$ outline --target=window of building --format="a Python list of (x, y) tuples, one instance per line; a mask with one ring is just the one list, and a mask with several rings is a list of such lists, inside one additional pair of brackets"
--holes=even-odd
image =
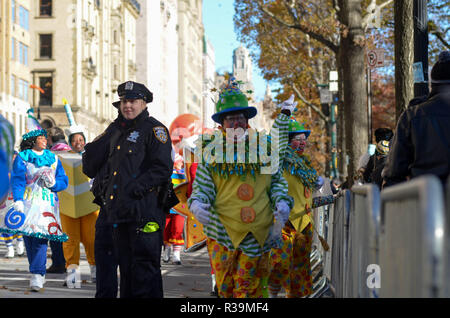
[(39, 77), (39, 86), (44, 90), (44, 94), (40, 93), (39, 106), (52, 106), (52, 96), (53, 98), (52, 91), (52, 77), (44, 76), (43, 77)]
[(16, 41), (14, 37), (12, 37), (11, 46), (11, 59), (14, 60), (16, 59)]
[(50, 0), (40, 0), (40, 10), (39, 12), (40, 16), (52, 16), (52, 1)]
[(12, 4), (11, 2), (12, 8), (12, 22), (15, 23), (16, 23), (16, 11), (15, 0), (12, 0)]
[(14, 98), (16, 94), (15, 90), (16, 84), (16, 79), (15, 75), (11, 75), (11, 84), (10, 93)]
[(40, 51), (39, 55), (41, 59), (51, 59), (52, 57), (52, 35), (50, 34), (41, 34), (40, 33), (39, 38), (40, 48), (39, 46)]
[(23, 7), (21, 6), (19, 6), (19, 25), (23, 28), (28, 31), (29, 29), (29, 11)]
[(27, 81), (20, 79), (19, 78), (18, 85), (18, 97), (25, 101), (28, 101), (28, 96), (29, 84)]
[(21, 42), (19, 42), (19, 61), (21, 64), (28, 65), (28, 46), (24, 44)]

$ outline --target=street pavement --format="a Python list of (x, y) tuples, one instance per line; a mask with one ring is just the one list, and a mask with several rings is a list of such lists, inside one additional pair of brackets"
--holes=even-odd
[[(81, 244), (81, 255), (80, 264), (82, 285), (80, 289), (70, 289), (64, 286), (63, 287), (65, 274), (47, 274), (44, 289), (39, 292), (32, 292), (29, 288), (29, 282), (30, 274), (28, 270), (28, 261), (26, 256), (16, 257), (9, 259), (5, 258), (6, 248), (3, 242), (0, 242), (0, 298), (94, 298), (96, 289), (95, 283), (90, 282), (90, 274), (89, 265), (86, 259), (83, 246)], [(166, 264), (162, 262), (162, 271), (164, 294), (164, 298), (216, 298), (210, 295), (211, 289), (211, 280), (209, 259), (206, 247), (202, 248), (193, 252), (186, 253), (182, 252), (181, 257), (182, 261), (182, 265), (174, 265), (170, 262)], [(51, 251), (49, 246), (47, 254), (47, 269), (51, 264)]]

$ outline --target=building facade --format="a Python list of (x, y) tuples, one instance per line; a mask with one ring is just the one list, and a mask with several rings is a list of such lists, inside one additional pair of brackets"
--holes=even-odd
[(233, 51), (233, 76), (238, 80), (243, 82), (240, 88), (243, 92), (251, 91), (253, 93), (246, 93), (253, 101), (255, 96), (254, 92), (254, 88), (252, 76), (252, 71), (253, 69), (252, 64), (252, 60), (247, 49), (242, 46), (240, 46)]
[(20, 142), (20, 138), (25, 132), (25, 125), (26, 113), (30, 106), (30, 85), (31, 81), (30, 64), (31, 45), (30, 22), (30, 8), (32, 0), (2, 0), (0, 3), (0, 113), (14, 125), (16, 134), (16, 147)]
[(69, 0), (42, 0), (32, 1), (31, 14), (31, 62), (32, 84), (40, 88), (32, 91), (32, 103), (40, 114), (43, 127), (59, 126), (64, 129), (70, 127), (64, 108), (63, 99), (65, 98), (71, 105), (76, 123), (84, 126), (87, 139), (91, 140), (101, 133), (118, 114), (112, 103), (119, 99), (116, 93), (118, 84), (126, 80), (134, 80), (136, 75), (136, 21), (140, 12), (140, 4), (135, 0), (112, 0), (108, 1), (88, 0), (73, 1)]
[(153, 94), (153, 101), (149, 106), (150, 115), (156, 118), (168, 127), (173, 119), (179, 114), (178, 81), (178, 0), (162, 0), (160, 1), (141, 1), (141, 14), (137, 22), (137, 63), (137, 69), (136, 80), (141, 83), (145, 84)]
[(215, 86), (215, 79), (216, 75), (215, 66), (215, 57), (214, 48), (210, 41), (207, 40), (206, 35), (203, 38), (203, 92), (202, 96), (203, 100), (201, 116), (202, 123), (204, 127), (214, 128), (215, 124), (216, 123), (212, 120), (212, 116), (215, 112), (215, 94), (211, 91)]
[(178, 56), (179, 72), (178, 76), (179, 94), (179, 114), (190, 113), (201, 117), (203, 97), (202, 99), (203, 89), (203, 41), (204, 29), (202, 21), (202, 0), (178, 0), (178, 34), (179, 38), (178, 47)]

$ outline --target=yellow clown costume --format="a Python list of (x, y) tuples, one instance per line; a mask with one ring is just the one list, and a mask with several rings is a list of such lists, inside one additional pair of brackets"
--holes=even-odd
[[(293, 201), (287, 192), (287, 184), (282, 175), (280, 170), (273, 174), (264, 174), (262, 169), (265, 165), (260, 161), (262, 145), (251, 145), (250, 137), (245, 138), (245, 162), (237, 163), (236, 152), (233, 162), (228, 161), (223, 151), (223, 160), (219, 162), (217, 153), (204, 155), (210, 144), (216, 143), (221, 139), (226, 143), (226, 131), (215, 131), (214, 136), (201, 136), (203, 155), (203, 161), (198, 166), (191, 196), (188, 200), (190, 211), (196, 201), (210, 205), (210, 218), (203, 228), (207, 238), (207, 245), (215, 275), (219, 298), (252, 298), (267, 297), (267, 283), (269, 272), (269, 252), (274, 245), (271, 239), (271, 231), (273, 227), (275, 206), (280, 200), (288, 203), (289, 207), (293, 207)], [(253, 117), (256, 113), (256, 109), (248, 106), (246, 96), (234, 85), (230, 85), (221, 92), (216, 108), (217, 112), (212, 118), (219, 123), (218, 115), (228, 112), (243, 111), (248, 111), (247, 118)], [(283, 113), (277, 117), (278, 126), (286, 131), (278, 135), (287, 137), (289, 117)], [(256, 154), (258, 158), (257, 162), (249, 161), (250, 153)], [(284, 148), (287, 143), (287, 138), (280, 138), (279, 142)], [(257, 136), (267, 139), (267, 148), (271, 147), (271, 139), (266, 136)], [(215, 160), (210, 159), (215, 156)]]
[[(283, 229), (282, 234), (282, 243), (281, 247), (272, 249), (270, 256), (271, 270), (269, 281), (269, 292), (271, 297), (275, 297), (283, 286), (288, 298), (297, 298), (306, 296), (312, 293), (312, 281), (311, 274), (310, 257), (313, 234), (313, 227), (312, 208), (333, 202), (333, 196), (325, 197), (313, 198), (313, 192), (317, 187), (318, 177), (314, 168), (312, 168), (310, 159), (305, 155), (289, 147), (283, 152), (284, 156), (282, 165), (283, 173), (283, 177), (287, 180), (289, 188), (288, 194), (294, 198), (294, 206), (289, 216), (289, 220)], [(289, 134), (304, 133), (307, 138), (311, 132), (291, 118), (289, 125)]]

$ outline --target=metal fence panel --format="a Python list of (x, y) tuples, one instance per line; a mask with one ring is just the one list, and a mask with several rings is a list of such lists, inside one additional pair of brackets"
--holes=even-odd
[(373, 184), (368, 184), (364, 185), (356, 185), (352, 187), (352, 193), (351, 208), (349, 217), (348, 252), (344, 284), (344, 297), (352, 298), (359, 297), (377, 297), (377, 292), (375, 288), (367, 284), (367, 280), (369, 275), (368, 271), (370, 264), (378, 264), (378, 238), (380, 207), (380, 192), (377, 186)]
[(381, 274), (381, 284), (380, 297), (442, 297), (444, 293), (445, 280), (444, 275), (444, 257), (445, 253), (444, 241), (448, 234), (445, 221), (442, 187), (441, 182), (434, 176), (423, 176), (401, 184), (387, 188), (381, 192), (380, 236), (379, 245), (379, 258)]
[(331, 257), (332, 261), (331, 266), (331, 272), (330, 283), (334, 291), (335, 296), (338, 298), (344, 298), (344, 277), (347, 252), (348, 228), (348, 220), (350, 209), (350, 204), (351, 196), (349, 190), (343, 190), (342, 195), (338, 198), (333, 206), (333, 210), (330, 214), (330, 224), (332, 228), (331, 238), (332, 240), (330, 248), (331, 250)]

